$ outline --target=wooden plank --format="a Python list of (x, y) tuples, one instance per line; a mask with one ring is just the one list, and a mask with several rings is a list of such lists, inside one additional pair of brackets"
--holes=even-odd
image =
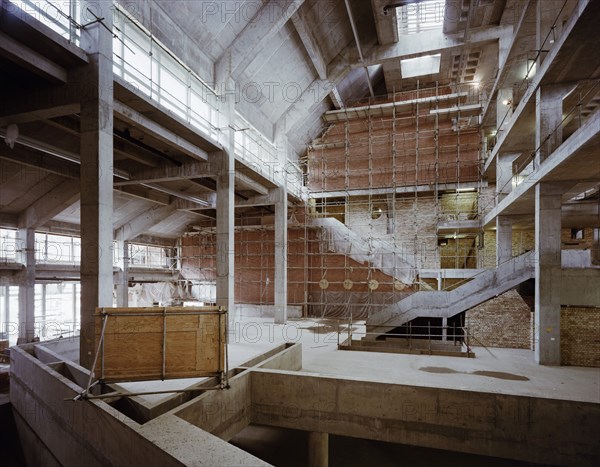
[[(108, 382), (214, 376), (225, 370), (225, 351), (227, 314), (214, 307), (146, 307), (144, 308), (106, 308), (97, 310), (96, 321), (96, 349), (100, 340), (103, 317), (102, 313), (106, 313), (107, 322), (102, 350), (95, 370), (96, 376)], [(163, 351), (165, 359), (164, 375), (163, 373)], [(166, 335), (166, 344), (163, 348), (163, 340)], [(166, 323), (166, 334), (163, 332)]]

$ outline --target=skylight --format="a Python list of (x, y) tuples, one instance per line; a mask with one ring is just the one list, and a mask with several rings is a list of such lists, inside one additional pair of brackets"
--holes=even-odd
[(397, 8), (397, 16), (398, 30), (400, 34), (413, 34), (431, 30), (440, 29), (443, 25), (445, 14), (445, 0), (429, 0), (418, 3), (413, 3), (406, 5)]
[(402, 78), (407, 78), (440, 73), (441, 54), (436, 54), (434, 55), (428, 55), (410, 59), (400, 60)]

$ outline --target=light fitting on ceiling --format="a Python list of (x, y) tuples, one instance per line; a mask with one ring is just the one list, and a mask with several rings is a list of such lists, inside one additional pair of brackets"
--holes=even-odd
[(503, 105), (510, 107), (512, 104), (512, 100), (508, 99), (504, 99), (502, 102)]
[(374, 220), (379, 219), (382, 215), (383, 211), (381, 207), (374, 207), (371, 212), (371, 218)]

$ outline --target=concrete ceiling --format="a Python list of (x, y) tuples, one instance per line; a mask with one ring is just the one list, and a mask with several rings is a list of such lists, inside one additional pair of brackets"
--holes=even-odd
[[(425, 33), (416, 38), (399, 35), (396, 8), (383, 10), (390, 2), (386, 0), (353, 0), (223, 1), (208, 5), (204, 2), (169, 2), (157, 0), (149, 3), (155, 7), (155, 14), (166, 14), (205, 54), (214, 69), (196, 70), (209, 81), (221, 81), (224, 76), (230, 76), (237, 82), (239, 90), (238, 108), (248, 120), (271, 138), (283, 133), (287, 136), (296, 155), (302, 155), (306, 150), (306, 145), (324, 130), (319, 118), (325, 111), (359, 102), (371, 95), (364, 63), (368, 64), (372, 87), (377, 95), (416, 88), (417, 79), (403, 79), (400, 69), (400, 58), (427, 55), (434, 46), (442, 55), (442, 66), (439, 74), (418, 77), (421, 87), (434, 83), (467, 82), (492, 80), (497, 67), (498, 45), (497, 34), (481, 32), (500, 26), (515, 23), (511, 13), (517, 0), (447, 0), (444, 29), (431, 34)], [(350, 14), (354, 20), (358, 46), (354, 37)], [(359, 61), (361, 52), (365, 61)]]
[[(308, 143), (324, 132), (323, 113), (366, 101), (372, 95), (387, 96), (394, 91), (415, 89), (418, 79), (403, 79), (399, 60), (439, 52), (442, 56), (440, 73), (418, 77), (419, 86), (479, 81), (489, 89), (497, 78), (499, 37), (508, 34), (520, 23), (523, 2), (518, 0), (447, 0), (447, 7), (456, 15), (448, 15), (441, 31), (423, 33), (419, 37), (399, 35), (395, 8), (383, 11), (389, 0), (225, 0), (217, 2), (154, 0), (119, 0), (162, 42), (175, 52), (210, 84), (231, 76), (238, 84), (238, 110), (270, 139), (286, 134), (291, 146), (290, 157), (303, 155)], [(19, 125), (21, 143), (13, 150), (0, 143), (0, 225), (13, 226), (34, 223), (41, 229), (76, 232), (79, 221), (79, 119), (75, 110), (70, 116), (49, 116)], [(209, 177), (185, 177), (181, 180), (161, 181), (159, 186), (120, 184), (115, 189), (114, 229), (127, 226), (132, 233), (175, 239), (191, 225), (215, 217), (210, 199), (214, 192), (214, 181)], [(170, 166), (187, 167), (191, 156), (119, 115), (115, 116), (114, 167), (123, 174), (143, 174)], [(29, 47), (44, 50), (47, 58), (68, 70), (86, 61), (75, 49), (69, 54), (34, 31), (0, 20), (1, 30)], [(44, 89), (54, 82), (53, 78), (19, 66), (15, 61), (0, 56), (2, 100), (31, 88)], [(122, 86), (115, 85), (115, 98), (194, 144), (204, 152), (216, 149), (184, 126), (165, 119), (159, 111)], [(520, 79), (522, 63), (535, 45), (535, 11), (528, 9), (501, 85), (511, 85)], [(236, 179), (236, 193), (240, 201), (262, 194), (255, 179)], [(544, 16), (554, 17), (563, 0), (547, 0)], [(530, 147), (531, 126), (524, 126), (523, 141)], [(208, 200), (205, 208), (193, 200)], [(567, 14), (574, 2), (568, 2)]]

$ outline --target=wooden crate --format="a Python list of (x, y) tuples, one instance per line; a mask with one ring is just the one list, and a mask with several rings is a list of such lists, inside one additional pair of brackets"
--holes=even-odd
[(103, 340), (95, 369), (95, 376), (107, 382), (167, 379), (210, 376), (216, 376), (225, 370), (225, 356), (227, 313), (216, 307), (148, 307), (144, 308), (97, 308), (95, 327), (95, 348), (98, 348), (104, 320), (106, 324)]
[(9, 341), (7, 340), (0, 340), (0, 363), (9, 363), (9, 357), (5, 352), (6, 348), (7, 350), (9, 346)]

